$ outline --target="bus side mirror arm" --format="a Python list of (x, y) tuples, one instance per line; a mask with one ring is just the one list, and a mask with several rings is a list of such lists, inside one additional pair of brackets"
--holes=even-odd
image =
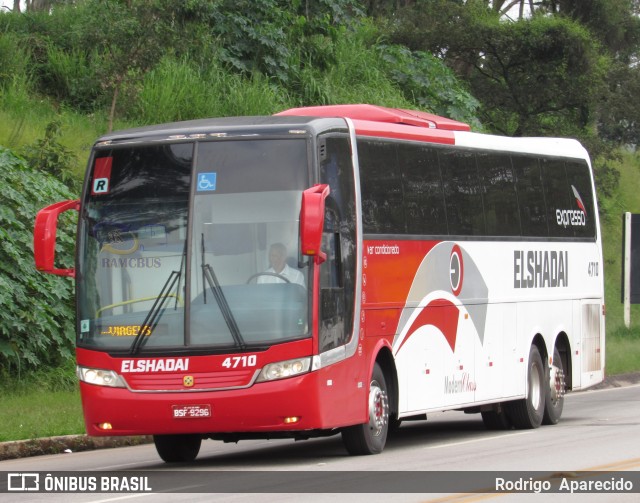
[(51, 205), (39, 211), (36, 216), (34, 230), (34, 256), (36, 269), (41, 272), (63, 276), (75, 277), (75, 269), (59, 269), (55, 268), (55, 250), (58, 221), (59, 215), (64, 212), (71, 210), (79, 211), (80, 207), (80, 200), (68, 200)]
[(325, 184), (320, 184), (303, 191), (300, 218), (301, 250), (303, 255), (313, 256), (315, 264), (322, 264), (326, 259), (326, 254), (321, 251), (322, 234), (324, 225), (325, 201), (330, 192), (329, 186)]

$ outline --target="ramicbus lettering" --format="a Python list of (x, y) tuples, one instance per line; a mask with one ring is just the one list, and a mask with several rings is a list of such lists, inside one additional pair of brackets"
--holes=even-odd
[(107, 268), (152, 268), (156, 269), (162, 267), (162, 262), (160, 258), (154, 257), (149, 257), (145, 258), (141, 257), (133, 258), (102, 258), (101, 263), (102, 267)]

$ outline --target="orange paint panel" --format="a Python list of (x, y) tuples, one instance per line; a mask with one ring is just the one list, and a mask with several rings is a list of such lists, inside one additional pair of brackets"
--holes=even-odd
[(369, 240), (365, 240), (363, 248), (364, 255), (363, 266), (363, 290), (366, 300), (363, 307), (396, 308), (404, 307), (408, 294), (415, 277), (415, 273), (425, 256), (438, 242), (432, 241)]

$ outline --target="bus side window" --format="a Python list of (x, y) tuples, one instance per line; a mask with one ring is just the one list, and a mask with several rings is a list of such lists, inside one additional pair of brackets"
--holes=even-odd
[(320, 139), (324, 147), (319, 154), (320, 168), (320, 182), (329, 184), (331, 191), (326, 201), (323, 235), (323, 250), (327, 257), (326, 261), (320, 265), (320, 313), (319, 342), (320, 352), (327, 351), (345, 344), (351, 339), (353, 330), (353, 308), (355, 297), (356, 245), (355, 226), (356, 219), (355, 204), (355, 184), (350, 145), (347, 135), (331, 135)]
[(320, 280), (320, 285), (321, 289), (334, 288), (342, 288), (341, 271), (340, 235), (336, 232), (323, 232), (323, 238), (322, 249), (327, 255), (326, 261), (321, 265)]
[(320, 300), (321, 304), (320, 337), (320, 343), (321, 351), (336, 347), (344, 343), (345, 296), (342, 279), (341, 264), (341, 246), (340, 235), (337, 231), (338, 222), (336, 213), (328, 209), (325, 216), (325, 227), (323, 235), (323, 244), (322, 248), (326, 255), (326, 261), (321, 265), (320, 278)]

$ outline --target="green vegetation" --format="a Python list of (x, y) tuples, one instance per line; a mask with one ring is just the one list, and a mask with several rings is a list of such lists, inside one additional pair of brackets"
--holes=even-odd
[[(472, 124), (473, 130), (512, 135), (577, 137), (592, 154), (601, 205), (607, 311), (607, 373), (640, 371), (640, 305), (632, 308), (632, 329), (624, 328), (620, 298), (621, 214), (625, 211), (640, 212), (640, 162), (638, 154), (624, 149), (640, 137), (640, 67), (636, 63), (640, 54), (640, 5), (637, 0), (558, 0), (533, 3), (489, 0), (320, 0), (316, 1), (252, 0), (43, 0), (26, 13), (0, 11), (0, 181), (3, 187), (0, 206), (0, 414), (3, 440), (83, 431), (72, 363), (74, 325), (72, 280), (41, 275), (32, 267), (32, 222), (38, 209), (60, 200), (75, 199), (94, 139), (112, 129), (213, 116), (266, 115), (291, 107), (320, 104), (365, 103), (424, 110)], [(65, 221), (58, 251), (61, 265), (72, 261), (74, 222)], [(535, 9), (531, 18), (522, 17), (523, 10), (508, 20), (503, 9), (517, 4)], [(16, 404), (27, 413), (15, 418)]]
[[(24, 367), (33, 368), (43, 365), (56, 366), (71, 359), (75, 329), (72, 285), (68, 279), (50, 275), (45, 276), (37, 272), (33, 263), (33, 223), (37, 211), (51, 202), (74, 198), (68, 188), (45, 171), (31, 169), (25, 162), (11, 154), (8, 150), (0, 148), (0, 178), (3, 189), (0, 195), (0, 304), (2, 308), (0, 312), (0, 372), (19, 376)], [(59, 236), (59, 263), (63, 266), (72, 267), (75, 238), (72, 232), (61, 232)], [(41, 150), (45, 154), (54, 154), (60, 150), (54, 140)], [(68, 219), (65, 228), (73, 228)]]
[(605, 277), (607, 347), (606, 345), (606, 368), (608, 374), (617, 374), (640, 370), (640, 305), (631, 305), (631, 326), (628, 330), (624, 325), (623, 312), (623, 305), (621, 301), (622, 234), (622, 216), (624, 212), (640, 213), (640, 198), (638, 198), (638, 189), (640, 185), (640, 159), (637, 154), (624, 153), (618, 166), (620, 177), (619, 189), (609, 198), (605, 198), (602, 204), (601, 213), (604, 213), (601, 224), (602, 228)]
[(0, 442), (61, 435), (84, 433), (84, 426), (79, 393), (77, 387), (73, 362), (69, 360), (60, 367), (36, 371), (21, 375), (21, 379), (0, 379), (0, 422), (3, 426), (0, 430)]

